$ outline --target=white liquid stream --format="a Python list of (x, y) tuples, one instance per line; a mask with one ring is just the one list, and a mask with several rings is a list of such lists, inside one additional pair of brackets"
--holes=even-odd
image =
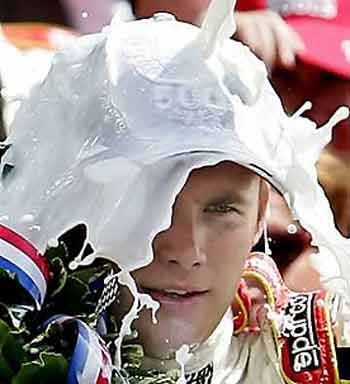
[(180, 349), (176, 351), (176, 361), (179, 363), (180, 367), (180, 376), (178, 380), (177, 379), (177, 384), (186, 384), (185, 373), (185, 366), (192, 355), (189, 351), (190, 350), (189, 345), (185, 344), (180, 347)]
[(150, 295), (141, 293), (138, 292), (137, 287), (135, 281), (128, 271), (122, 270), (117, 276), (119, 284), (127, 286), (134, 297), (133, 304), (129, 312), (124, 316), (120, 330), (119, 335), (115, 342), (116, 348), (115, 362), (114, 362), (117, 369), (121, 369), (121, 348), (122, 342), (124, 337), (132, 333), (131, 326), (133, 320), (137, 318), (138, 314), (142, 309), (144, 307), (151, 309), (152, 313), (152, 321), (155, 325), (157, 323), (156, 312), (160, 306), (159, 302), (152, 299)]

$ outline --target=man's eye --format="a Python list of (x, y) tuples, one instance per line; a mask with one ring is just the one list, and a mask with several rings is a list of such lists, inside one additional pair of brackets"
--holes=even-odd
[(210, 205), (205, 208), (205, 212), (210, 213), (227, 213), (238, 212), (234, 204), (226, 203), (222, 203), (218, 204), (214, 204)]

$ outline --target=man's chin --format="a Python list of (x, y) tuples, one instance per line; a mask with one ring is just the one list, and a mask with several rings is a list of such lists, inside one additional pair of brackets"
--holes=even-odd
[(176, 352), (185, 344), (189, 346), (191, 351), (192, 350), (201, 343), (189, 343), (184, 341), (182, 342), (180, 341), (174, 345), (170, 345), (166, 343), (154, 343), (150, 344), (144, 343), (144, 353), (147, 358), (161, 361), (165, 362), (168, 361), (172, 361), (176, 359)]
[(138, 336), (139, 341), (143, 347), (146, 356), (152, 358), (166, 360), (174, 359), (176, 351), (184, 344), (190, 345), (198, 345), (206, 339), (207, 335), (201, 334), (200, 335), (198, 327), (194, 327), (194, 325), (184, 321), (173, 319), (170, 322), (160, 322), (156, 324), (150, 324), (148, 321), (146, 325), (141, 322), (137, 324)]

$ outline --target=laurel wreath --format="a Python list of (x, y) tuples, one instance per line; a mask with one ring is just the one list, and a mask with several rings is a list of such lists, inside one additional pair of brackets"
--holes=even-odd
[[(111, 270), (112, 266), (107, 261), (99, 261), (89, 266), (71, 270), (68, 264), (73, 260), (84, 241), (80, 228), (75, 228), (61, 237), (57, 247), (48, 248), (44, 256), (48, 261), (51, 273), (51, 280), (44, 303), (40, 311), (36, 310), (29, 295), (18, 282), (16, 276), (0, 268), (0, 382), (4, 384), (61, 384), (67, 382), (67, 375), (75, 344), (77, 333), (77, 328), (74, 322), (53, 323), (46, 327), (42, 325), (54, 315), (64, 314), (81, 320), (97, 331), (98, 325), (95, 310), (100, 297), (103, 286), (102, 282), (107, 271)], [(163, 373), (156, 371), (141, 370), (141, 363), (143, 355), (143, 349), (132, 337), (122, 344), (122, 369), (113, 371), (112, 383), (117, 384), (136, 383), (147, 384), (175, 384), (178, 377), (178, 371)], [(113, 315), (107, 311), (108, 319), (107, 332), (102, 336), (106, 342), (112, 357), (116, 354), (114, 341), (118, 335), (118, 327)], [(83, 254), (89, 254), (89, 246)]]

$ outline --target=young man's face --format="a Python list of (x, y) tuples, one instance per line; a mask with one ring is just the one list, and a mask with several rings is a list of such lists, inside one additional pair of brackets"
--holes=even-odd
[[(177, 198), (173, 208), (172, 222), (170, 228), (158, 234), (153, 241), (154, 259), (151, 264), (133, 273), (140, 291), (150, 294), (154, 299), (160, 302), (160, 308), (157, 314), (158, 324), (152, 324), (150, 310), (142, 311), (138, 320), (133, 323), (138, 332), (139, 338), (148, 357), (168, 358), (183, 344), (191, 344), (204, 342), (216, 327), (233, 300), (245, 259), (257, 238), (266, 206), (268, 191), (266, 186), (259, 177), (248, 170), (233, 163), (225, 162), (212, 167), (206, 167), (192, 172), (187, 182)], [(130, 306), (130, 296), (125, 289), (120, 298), (119, 310)]]

